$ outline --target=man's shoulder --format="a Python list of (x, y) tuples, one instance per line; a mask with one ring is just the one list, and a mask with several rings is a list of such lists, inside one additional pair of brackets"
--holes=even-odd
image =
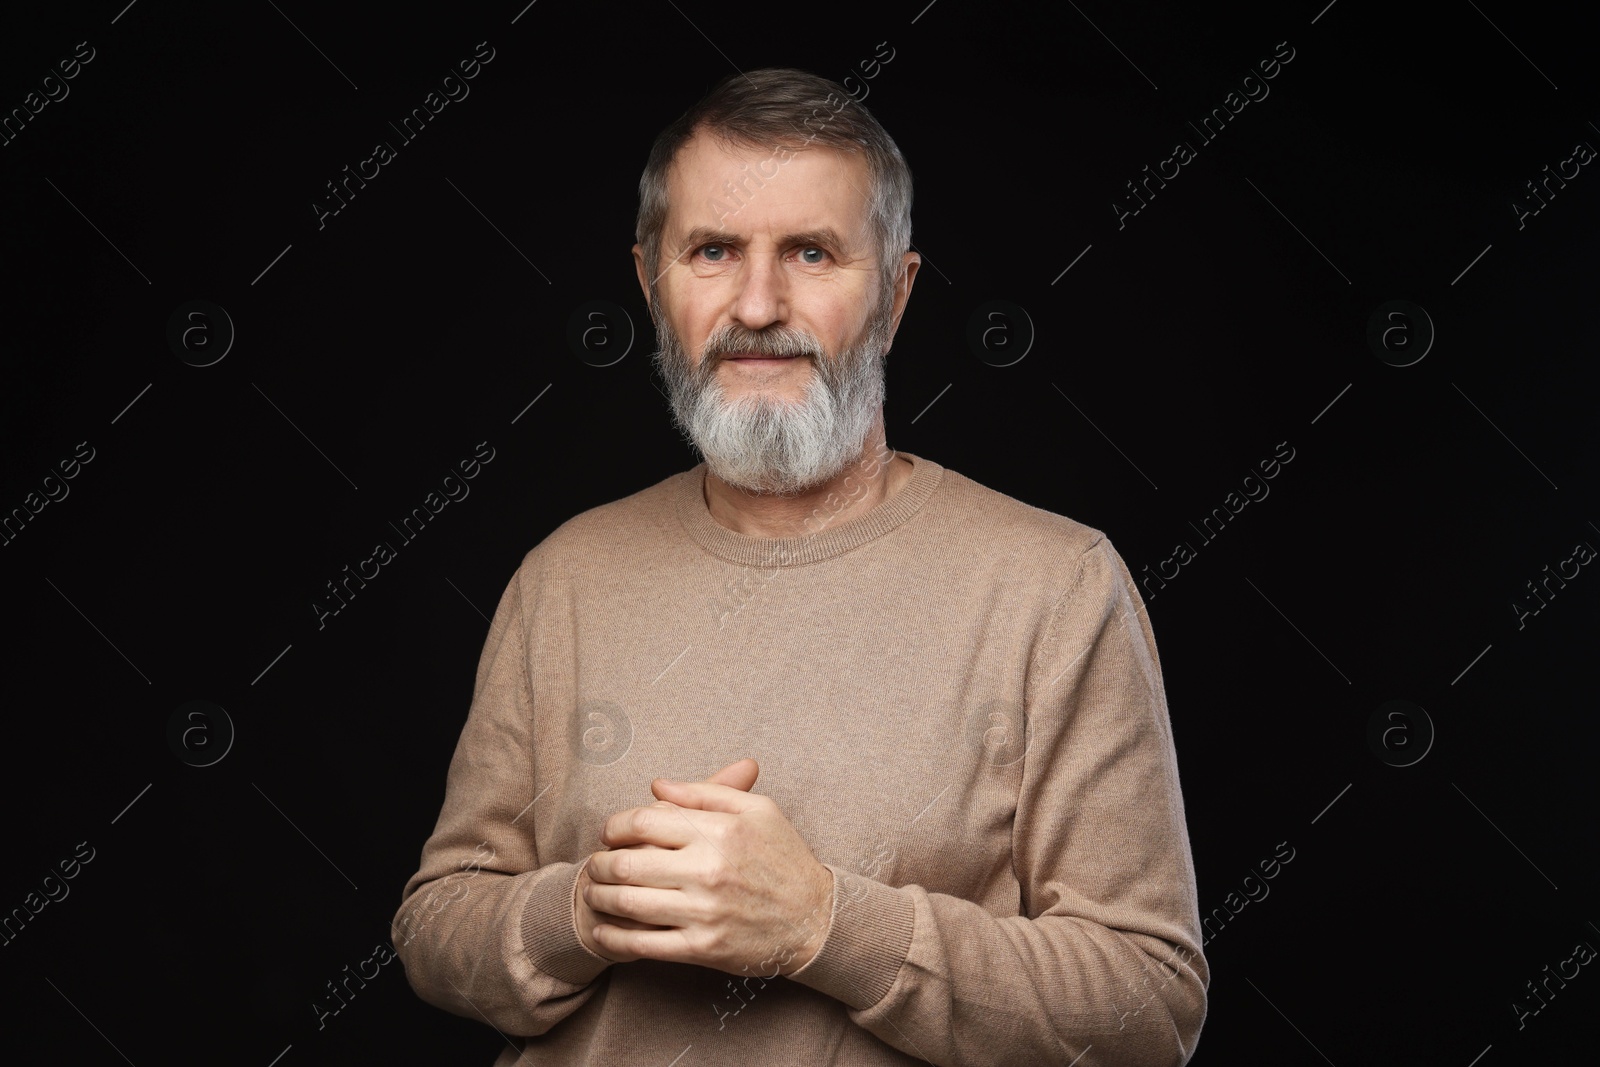
[(976, 578), (987, 575), (993, 580), (1035, 588), (1048, 594), (1051, 601), (1072, 591), (1077, 599), (1112, 604), (1120, 600), (1123, 588), (1132, 588), (1126, 564), (1104, 531), (1068, 516), (1027, 503), (947, 468), (942, 479), (943, 539), (964, 549), (958, 554), (946, 553), (954, 565)]
[(963, 528), (962, 532), (986, 538), (992, 546), (1004, 546), (1009, 553), (1041, 552), (1056, 557), (1076, 558), (1107, 539), (1103, 531), (1065, 515), (1033, 505), (946, 467), (941, 486), (941, 510), (948, 516), (947, 520)]
[(583, 510), (564, 521), (527, 553), (527, 561), (537, 558), (559, 567), (580, 561), (588, 567), (619, 556), (632, 557), (647, 544), (673, 535), (677, 528), (675, 504), (685, 478), (692, 476), (692, 469), (669, 475), (653, 484), (622, 497)]

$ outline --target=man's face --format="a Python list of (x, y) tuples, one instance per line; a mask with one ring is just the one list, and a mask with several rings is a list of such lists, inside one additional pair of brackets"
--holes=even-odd
[[(868, 209), (869, 176), (862, 156), (815, 146), (785, 157), (765, 148), (723, 145), (699, 133), (680, 150), (668, 175), (669, 204), (660, 263), (649, 272), (637, 245), (635, 258), (659, 337), (656, 364), (669, 386), (675, 419), (720, 479), (750, 491), (788, 493), (825, 483), (860, 455), (883, 406), (883, 360), (911, 283), (883, 288)], [(742, 207), (729, 195), (727, 182), (739, 191)]]

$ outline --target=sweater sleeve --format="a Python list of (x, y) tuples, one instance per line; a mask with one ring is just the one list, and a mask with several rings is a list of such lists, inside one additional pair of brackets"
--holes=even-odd
[[(1078, 1067), (1182, 1065), (1192, 1056), (1205, 1015), (1209, 970), (1203, 955), (1194, 875), (1163, 682), (1147, 612), (1123, 560), (1102, 536), (1082, 553), (1077, 581), (1056, 603), (1030, 662), (1025, 705), (1029, 729), (1009, 857), (1020, 883), (1021, 915), (997, 916), (972, 902), (912, 885), (893, 887), (831, 864), (836, 892), (831, 924), (815, 957), (788, 977), (846, 1003), (852, 1020), (894, 1047), (935, 1064), (1074, 1064)], [(953, 839), (950, 849), (973, 846)]]
[(480, 661), (471, 706), (449, 768), (445, 797), (435, 829), (423, 847), (419, 871), (409, 879), (392, 926), (394, 944), (413, 988), (423, 1000), (460, 1015), (487, 1022), (504, 1034), (541, 1035), (582, 1006), (597, 991), (595, 980), (611, 962), (585, 948), (576, 931), (574, 899), (579, 863), (539, 863), (530, 809), (538, 794), (532, 757), (533, 707), (526, 660), (528, 649), (521, 588), (527, 561), (500, 599)]

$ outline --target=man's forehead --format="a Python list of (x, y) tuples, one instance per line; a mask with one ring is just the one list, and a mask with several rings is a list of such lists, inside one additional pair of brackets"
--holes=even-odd
[(863, 155), (816, 145), (797, 150), (725, 142), (699, 132), (677, 152), (667, 176), (668, 205), (667, 232), (682, 241), (692, 232), (737, 237), (831, 237), (852, 245), (869, 240), (868, 173)]

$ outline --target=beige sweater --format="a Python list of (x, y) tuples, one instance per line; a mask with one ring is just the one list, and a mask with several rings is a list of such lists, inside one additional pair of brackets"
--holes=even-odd
[[(1191, 1057), (1205, 1016), (1209, 971), (1201, 952), (1195, 882), (1159, 661), (1147, 614), (1125, 564), (1101, 532), (995, 492), (929, 460), (903, 453), (915, 466), (903, 488), (864, 515), (799, 537), (762, 540), (725, 529), (708, 514), (703, 465), (569, 520), (528, 553), (499, 602), (479, 665), (473, 701), (449, 770), (444, 806), (395, 918), (394, 940), (412, 986), (425, 1001), (497, 1028), (508, 1044), (495, 1065), (526, 1064), (954, 1064), (1169, 1065)], [(785, 978), (652, 960), (614, 964), (586, 950), (575, 931), (574, 881), (610, 813), (653, 802), (651, 778), (698, 780), (747, 755), (761, 765), (754, 791), (775, 801), (835, 879), (835, 905), (816, 957)]]

